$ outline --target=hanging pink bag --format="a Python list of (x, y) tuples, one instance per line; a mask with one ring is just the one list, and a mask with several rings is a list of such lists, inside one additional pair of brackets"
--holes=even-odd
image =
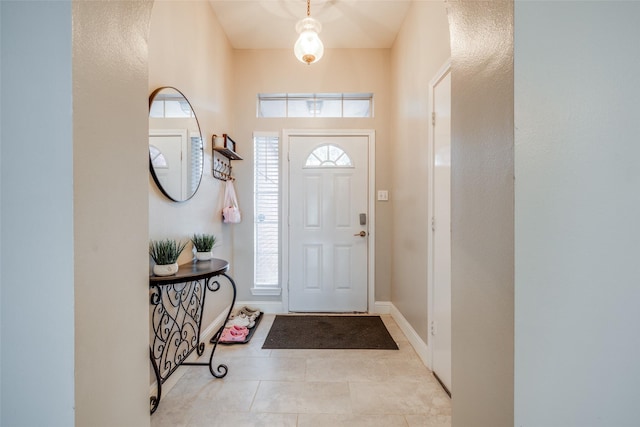
[(230, 179), (226, 181), (224, 201), (224, 206), (222, 211), (223, 221), (225, 223), (241, 223), (241, 214), (239, 208), (234, 186), (233, 181)]

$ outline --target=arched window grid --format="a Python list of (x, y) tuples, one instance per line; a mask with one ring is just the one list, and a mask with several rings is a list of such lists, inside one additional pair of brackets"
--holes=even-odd
[(350, 168), (354, 167), (353, 163), (347, 153), (339, 147), (331, 144), (326, 144), (316, 148), (310, 153), (305, 162), (305, 168)]

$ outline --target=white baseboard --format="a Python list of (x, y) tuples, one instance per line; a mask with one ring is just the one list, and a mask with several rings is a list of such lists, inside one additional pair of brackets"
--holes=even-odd
[(428, 346), (417, 333), (396, 307), (390, 302), (391, 315), (402, 331), (420, 358), (427, 368), (431, 369), (431, 353), (429, 350)]
[(227, 314), (230, 306), (226, 306), (223, 310), (204, 330), (201, 335), (201, 341), (208, 343), (218, 329), (223, 326), (223, 323), (226, 319)]
[(269, 314), (282, 314), (287, 312), (283, 310), (283, 305), (281, 301), (235, 301), (235, 307), (249, 306), (249, 307), (258, 309), (264, 313)]
[(393, 305), (390, 301), (376, 301), (373, 308), (372, 313), (379, 314), (391, 314), (392, 309)]

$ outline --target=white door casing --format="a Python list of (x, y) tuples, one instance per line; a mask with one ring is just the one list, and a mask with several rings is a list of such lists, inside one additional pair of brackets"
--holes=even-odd
[[(283, 270), (284, 276), (283, 302), (290, 311), (309, 312), (366, 312), (373, 304), (373, 255), (374, 223), (372, 201), (372, 193), (373, 131), (283, 131), (283, 148), (286, 152), (288, 161), (283, 169), (284, 190), (283, 211), (286, 232), (283, 236)], [(365, 214), (366, 224), (361, 224), (361, 214)]]
[(430, 84), (432, 103), (432, 150), (430, 162), (431, 178), (431, 217), (432, 221), (431, 234), (431, 283), (430, 326), (431, 368), (446, 388), (451, 392), (451, 203), (450, 199), (451, 185), (451, 81), (450, 68), (448, 63)]
[[(156, 176), (161, 183), (166, 192), (176, 198), (184, 199), (187, 192), (187, 187), (188, 183), (186, 177), (187, 159), (181, 154), (187, 152), (187, 133), (185, 129), (175, 130), (153, 129), (149, 131), (149, 143)], [(157, 160), (162, 164), (157, 164), (153, 157), (154, 154), (159, 155)], [(158, 150), (156, 154), (154, 148)]]

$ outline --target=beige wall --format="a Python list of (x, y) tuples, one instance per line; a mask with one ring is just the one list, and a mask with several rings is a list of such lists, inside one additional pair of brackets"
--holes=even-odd
[(500, 427), (513, 426), (514, 279), (514, 182), (513, 55), (513, 4), (509, 2), (449, 2), (452, 45), (452, 327), (452, 358), (453, 426)]
[[(376, 189), (390, 189), (390, 170), (391, 140), (390, 129), (391, 103), (389, 83), (390, 58), (388, 49), (342, 50), (326, 50), (322, 60), (310, 66), (297, 61), (291, 50), (282, 50), (235, 50), (234, 112), (235, 116), (233, 129), (229, 131), (238, 145), (239, 154), (246, 160), (234, 162), (235, 172), (238, 177), (236, 184), (240, 207), (244, 214), (244, 221), (234, 227), (234, 259), (238, 269), (235, 273), (239, 286), (239, 299), (244, 300), (254, 299), (249, 290), (253, 285), (253, 162), (252, 131), (279, 131), (285, 128), (304, 129), (374, 129), (376, 133)], [(256, 94), (266, 93), (326, 92), (374, 92), (375, 117), (363, 119), (292, 119), (256, 118)], [(389, 284), (391, 247), (390, 220), (390, 202), (376, 202), (376, 301), (388, 301), (390, 296)], [(265, 301), (265, 297), (254, 298)]]
[(428, 298), (427, 293), (427, 264), (429, 253), (427, 245), (428, 221), (428, 190), (429, 186), (428, 167), (429, 127), (430, 107), (428, 103), (429, 83), (450, 56), (448, 23), (444, 3), (437, 1), (413, 2), (392, 50), (392, 69), (391, 84), (393, 93), (392, 110), (393, 125), (390, 158), (393, 172), (392, 176), (393, 188), (391, 195), (393, 209), (392, 236), (392, 302), (426, 343), (428, 326), (427, 317)]
[[(199, 189), (190, 200), (180, 203), (173, 202), (162, 195), (148, 172), (146, 178), (148, 182), (149, 239), (171, 238), (185, 241), (195, 233), (213, 233), (220, 239), (214, 251), (214, 256), (230, 261), (233, 269), (231, 230), (221, 224), (221, 214), (224, 183), (211, 177), (211, 134), (226, 132), (230, 126), (232, 114), (231, 105), (232, 101), (233, 63), (232, 50), (208, 1), (156, 1), (153, 6), (149, 39), (149, 76), (147, 97), (155, 89), (162, 86), (174, 86), (188, 98), (198, 119), (205, 145), (205, 158), (203, 174)], [(203, 325), (208, 326), (231, 301), (230, 288), (224, 284), (221, 290), (209, 296), (204, 312)], [(179, 264), (191, 262), (192, 255), (190, 243), (179, 259)]]
[[(146, 101), (147, 73), (147, 36), (151, 2), (91, 2), (79, 1), (73, 3), (73, 201), (75, 285), (75, 426), (149, 426), (148, 373), (148, 300), (147, 241), (148, 218)], [(45, 349), (43, 362), (55, 370), (56, 361), (47, 359)], [(47, 325), (43, 324), (42, 334), (47, 334)]]

